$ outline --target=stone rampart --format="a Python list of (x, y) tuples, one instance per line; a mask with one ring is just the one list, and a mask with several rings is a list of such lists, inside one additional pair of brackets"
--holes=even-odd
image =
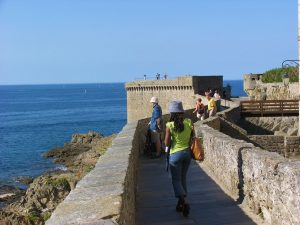
[(114, 140), (111, 146), (104, 155), (100, 157), (94, 169), (79, 182), (74, 190), (72, 190), (65, 200), (56, 208), (51, 217), (46, 223), (48, 225), (88, 224), (105, 224), (109, 225), (114, 224), (120, 224), (125, 225), (130, 224), (135, 225), (135, 196), (137, 165), (139, 152), (138, 125), (137, 121), (126, 125)]
[[(114, 140), (111, 146), (104, 155), (100, 157), (94, 169), (84, 177), (70, 193), (64, 201), (56, 208), (51, 217), (46, 223), (46, 225), (64, 225), (83, 224), (87, 225), (102, 224), (112, 225), (110, 224), (131, 225), (136, 224), (135, 218), (136, 206), (135, 206), (137, 170), (138, 156), (143, 153), (147, 129), (150, 118), (146, 118), (134, 122), (128, 123), (117, 136)], [(186, 115), (194, 121), (196, 120), (196, 116), (192, 114), (192, 110), (186, 110)], [(169, 114), (163, 116), (165, 122), (169, 121)]]
[[(287, 225), (300, 224), (299, 212), (300, 204), (300, 161), (291, 161), (273, 152), (264, 151), (250, 143), (233, 138), (219, 131), (225, 118), (234, 118), (238, 108), (234, 108), (223, 113), (218, 113), (217, 117), (210, 118), (204, 121), (195, 122), (196, 135), (203, 139), (204, 155), (204, 160), (201, 164), (210, 171), (219, 184), (234, 198), (263, 218), (268, 224), (277, 225)], [(146, 126), (150, 118), (127, 124), (114, 140), (112, 145), (104, 155), (100, 157), (94, 169), (81, 180), (64, 201), (60, 204), (46, 223), (47, 225), (76, 224), (136, 224), (135, 217), (136, 208), (135, 203), (138, 156), (142, 153), (144, 145)], [(286, 142), (298, 144), (300, 139), (287, 139)], [(167, 114), (164, 119), (168, 121)], [(229, 115), (232, 109), (233, 115)]]
[[(127, 121), (129, 122), (145, 118), (151, 117), (152, 109), (152, 104), (149, 102), (152, 96), (155, 96), (159, 98), (159, 103), (162, 109), (163, 114), (169, 113), (168, 110), (169, 102), (173, 100), (179, 100), (183, 102), (183, 107), (186, 109), (190, 109), (194, 107), (196, 102), (197, 98), (204, 94), (204, 90), (206, 90), (209, 88), (214, 89), (223, 90), (223, 76), (184, 76), (178, 78), (174, 80), (148, 80), (138, 81), (126, 83), (125, 87), (127, 92)], [(206, 99), (202, 97), (204, 103), (206, 103)], [(226, 95), (230, 98), (230, 92)]]
[(220, 132), (215, 124), (222, 126), (221, 120), (217, 118), (212, 118), (207, 122), (202, 121), (195, 124), (196, 135), (203, 139), (204, 157), (204, 161), (200, 164), (211, 173), (213, 178), (223, 187), (230, 196), (255, 213), (265, 220), (266, 224), (278, 225), (287, 224), (291, 225), (300, 224), (299, 210), (300, 206), (300, 161), (294, 161), (292, 162), (276, 153), (266, 151), (242, 140), (238, 140)]
[(243, 180), (244, 204), (257, 214), (261, 216), (268, 224), (277, 225), (289, 225), (300, 224), (299, 210), (300, 208), (300, 161), (290, 162), (278, 154), (254, 149), (242, 150), (242, 164)]

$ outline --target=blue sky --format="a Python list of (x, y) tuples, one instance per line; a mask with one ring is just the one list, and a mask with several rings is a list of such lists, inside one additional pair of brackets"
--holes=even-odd
[(86, 83), (119, 82), (130, 81), (136, 78), (143, 78), (143, 75), (154, 76), (157, 72), (174, 76), (189, 74), (204, 75), (223, 75), (225, 80), (242, 79), (242, 75), (246, 73), (260, 73), (271, 68), (279, 67), (284, 59), (298, 59), (297, 40), (297, 0), (186, 0), (154, 0), (148, 1), (126, 0), (51, 0), (45, 1), (35, 0), (0, 0), (0, 84), (36, 84), (59, 83)]

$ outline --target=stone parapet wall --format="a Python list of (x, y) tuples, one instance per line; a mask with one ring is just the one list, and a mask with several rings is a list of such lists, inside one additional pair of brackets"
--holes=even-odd
[[(213, 118), (208, 123), (200, 122), (195, 123), (196, 135), (202, 138), (203, 142), (204, 156), (204, 161), (200, 164), (208, 169), (216, 180), (226, 191), (230, 196), (255, 213), (265, 220), (266, 223), (271, 225), (289, 225), (300, 224), (299, 210), (300, 206), (300, 161), (294, 161), (292, 162), (276, 153), (266, 151), (242, 140), (237, 140), (207, 125), (216, 124), (221, 120)], [(293, 140), (296, 146), (297, 140)]]
[(251, 141), (256, 145), (270, 152), (275, 152), (287, 158), (291, 158), (300, 156), (300, 137), (298, 136), (285, 136), (265, 135), (248, 135), (249, 140)]
[[(146, 118), (141, 120), (129, 123), (121, 131), (114, 140), (111, 146), (104, 155), (100, 157), (94, 169), (84, 177), (70, 193), (64, 201), (56, 208), (51, 217), (46, 223), (46, 225), (64, 225), (83, 224), (87, 225), (102, 224), (113, 225), (111, 224), (132, 225), (136, 224), (135, 218), (136, 208), (135, 204), (137, 171), (138, 156), (143, 153), (148, 125), (150, 118)], [(186, 110), (186, 116), (194, 121), (197, 120), (191, 110)], [(169, 121), (169, 113), (163, 116), (165, 122)]]
[[(223, 118), (215, 117), (202, 121), (195, 122), (196, 136), (201, 137), (203, 141), (204, 153), (204, 161), (202, 165), (210, 170), (218, 182), (234, 198), (263, 218), (268, 224), (277, 225), (289, 225), (300, 224), (299, 210), (300, 206), (300, 161), (291, 161), (273, 152), (268, 152), (242, 140), (235, 139), (219, 131), (222, 126), (222, 121), (225, 117), (234, 119), (229, 110), (225, 113), (220, 113)], [(117, 136), (110, 147), (104, 155), (100, 157), (94, 169), (82, 179), (53, 213), (45, 225), (98, 224), (125, 224), (135, 225), (136, 202), (136, 186), (138, 157), (143, 151), (147, 126), (149, 118), (128, 123)], [(288, 138), (284, 142), (297, 146), (300, 140), (296, 138)], [(164, 115), (164, 120), (168, 121), (168, 115)], [(188, 110), (186, 115), (190, 115), (192, 110)], [(233, 116), (237, 109), (232, 110)]]
[(240, 194), (242, 185), (240, 177), (241, 177), (241, 170), (240, 166), (241, 162), (240, 156), (241, 154), (241, 150), (247, 148), (253, 148), (253, 145), (240, 140), (230, 138), (226, 135), (212, 128), (205, 124), (196, 123), (195, 126), (196, 135), (202, 137), (203, 141), (204, 155), (204, 162), (205, 166), (209, 169), (223, 186), (228, 190), (232, 197), (236, 200), (240, 199)]
[(255, 149), (242, 150), (242, 160), (243, 182), (244, 204), (248, 206), (251, 210), (262, 217), (268, 224), (277, 225), (291, 225), (300, 224), (299, 210), (300, 208), (300, 161), (290, 162), (276, 153), (267, 152)]
[(74, 190), (72, 190), (65, 200), (56, 208), (51, 217), (46, 223), (46, 225), (89, 224), (120, 224), (125, 225), (130, 224), (135, 225), (135, 196), (137, 165), (139, 152), (138, 131), (137, 133), (138, 122), (133, 122), (126, 125), (114, 140), (111, 146), (104, 155), (100, 157), (94, 169), (79, 182)]
[(225, 107), (227, 107), (229, 108), (218, 113), (218, 116), (226, 119), (232, 122), (236, 122), (240, 120), (241, 116), (241, 110), (239, 102), (235, 102), (222, 99), (221, 101), (221, 105)]
[(211, 117), (213, 118), (208, 118), (203, 121), (199, 121), (195, 123), (195, 126), (199, 124), (205, 124), (214, 129), (218, 131), (222, 130), (221, 129), (221, 122), (219, 118), (220, 117)]
[(284, 156), (290, 158), (297, 156), (300, 156), (300, 137), (298, 136), (286, 136), (284, 141), (285, 149)]
[(248, 132), (252, 134), (256, 134), (262, 130), (263, 130), (267, 131), (264, 133), (269, 133), (282, 134), (290, 136), (293, 136), (297, 135), (299, 124), (299, 117), (293, 116), (289, 117), (249, 117), (244, 119), (244, 123), (240, 125), (242, 126), (246, 126), (245, 128)]
[(270, 152), (275, 152), (279, 154), (283, 154), (284, 156), (285, 148), (285, 138), (284, 136), (266, 135), (248, 135), (248, 138), (252, 141), (259, 145), (262, 148)]
[(236, 125), (236, 124), (229, 121), (223, 118), (221, 118), (220, 117), (221, 127), (220, 131), (225, 134), (236, 139), (247, 141), (247, 142), (251, 142), (249, 138), (248, 139), (247, 131)]

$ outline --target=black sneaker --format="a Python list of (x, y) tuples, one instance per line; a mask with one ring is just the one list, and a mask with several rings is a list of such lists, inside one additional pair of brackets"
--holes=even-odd
[(182, 212), (183, 211), (183, 207), (184, 203), (181, 199), (179, 199), (176, 206), (176, 211), (178, 212)]
[(190, 209), (190, 208), (189, 204), (185, 203), (183, 205), (183, 210), (182, 208), (183, 215), (184, 217), (188, 217)]

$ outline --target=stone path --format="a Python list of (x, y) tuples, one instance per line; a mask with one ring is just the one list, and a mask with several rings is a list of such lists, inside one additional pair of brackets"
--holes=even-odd
[(176, 212), (175, 208), (177, 201), (174, 196), (171, 181), (171, 176), (165, 171), (165, 162), (164, 158), (158, 159), (149, 159), (141, 156), (139, 168), (137, 195), (137, 219), (138, 225), (211, 225), (253, 225), (255, 224), (237, 205), (230, 197), (226, 195), (212, 179), (206, 175), (206, 174), (193, 159), (188, 172), (188, 189), (189, 193), (188, 197), (191, 208), (190, 214), (188, 218), (183, 217), (181, 213)]

